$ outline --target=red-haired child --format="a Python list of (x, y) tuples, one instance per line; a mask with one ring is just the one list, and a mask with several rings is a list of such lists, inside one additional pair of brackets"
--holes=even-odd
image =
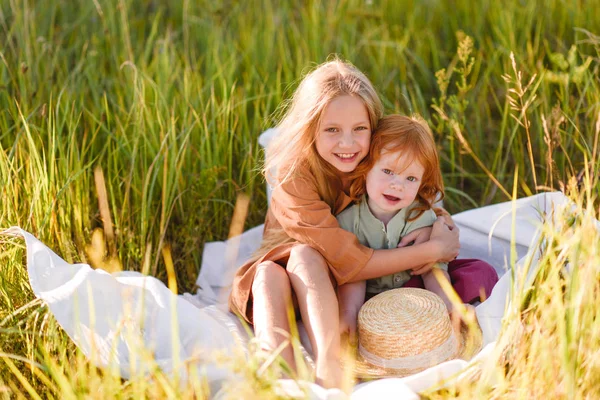
[[(391, 115), (383, 118), (373, 136), (369, 153), (364, 162), (356, 168), (353, 174), (355, 178), (350, 188), (350, 194), (359, 202), (336, 216), (341, 227), (355, 234), (361, 244), (377, 250), (396, 248), (403, 237), (418, 229), (432, 226), (437, 219), (432, 204), (444, 198), (444, 188), (435, 143), (426, 122), (417, 117)], [(341, 285), (338, 290), (340, 311), (340, 328), (342, 333), (348, 333), (351, 339), (355, 337), (358, 311), (366, 299), (384, 291), (405, 286), (421, 286), (439, 295), (447, 306), (449, 312), (453, 311), (453, 305), (441, 286), (439, 279), (459, 284), (455, 288), (460, 298), (466, 303), (479, 299), (481, 291), (489, 295), (498, 278), (494, 269), (487, 264), (477, 260), (471, 264), (458, 269), (458, 279), (453, 282), (448, 273), (448, 264), (438, 262), (435, 268), (421, 275), (422, 280), (413, 277), (408, 269), (376, 278)]]

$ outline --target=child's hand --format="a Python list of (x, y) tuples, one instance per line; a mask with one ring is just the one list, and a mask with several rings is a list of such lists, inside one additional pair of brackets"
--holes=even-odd
[(432, 270), (438, 262), (434, 262), (432, 263), (425, 264), (423, 265), (418, 267), (411, 270), (410, 274), (414, 276), (417, 275), (424, 275), (432, 271)]
[(434, 211), (438, 217), (443, 217), (445, 223), (452, 228), (456, 226), (451, 216), (445, 209), (441, 208), (434, 208)]
[(415, 230), (409, 233), (401, 239), (397, 247), (397, 248), (408, 246), (414, 244), (418, 244), (423, 243), (429, 241), (432, 231), (432, 227), (424, 227)]
[(453, 308), (449, 313), (452, 326), (454, 331), (459, 338), (460, 336), (461, 326), (469, 327), (470, 324), (476, 322), (476, 318), (475, 307), (470, 304), (462, 304), (462, 307), (457, 308)]

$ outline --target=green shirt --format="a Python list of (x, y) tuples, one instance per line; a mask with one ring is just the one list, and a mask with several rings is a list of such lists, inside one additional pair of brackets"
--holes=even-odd
[[(337, 215), (338, 224), (344, 229), (354, 233), (362, 244), (375, 250), (396, 248), (402, 237), (415, 230), (424, 227), (432, 226), (436, 219), (436, 213), (432, 210), (427, 210), (416, 219), (409, 222), (405, 221), (410, 210), (419, 204), (415, 202), (398, 212), (389, 222), (387, 226), (373, 215), (368, 205), (366, 196), (364, 196), (359, 203), (353, 205)], [(401, 287), (412, 277), (408, 271), (404, 271), (374, 279), (367, 280), (367, 293), (375, 294), (392, 289)], [(438, 263), (437, 266), (447, 271), (447, 264)]]

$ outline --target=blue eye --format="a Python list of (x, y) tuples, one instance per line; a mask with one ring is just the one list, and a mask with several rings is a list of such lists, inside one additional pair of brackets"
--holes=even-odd
[(387, 169), (382, 169), (382, 171), (383, 173), (388, 175), (392, 175), (394, 173), (391, 170)]

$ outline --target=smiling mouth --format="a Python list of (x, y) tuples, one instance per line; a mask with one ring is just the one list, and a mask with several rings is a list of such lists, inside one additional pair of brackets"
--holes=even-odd
[(387, 200), (391, 202), (399, 202), (401, 199), (397, 197), (384, 194), (383, 193), (383, 197)]
[(345, 162), (353, 162), (357, 157), (359, 153), (358, 152), (356, 153), (334, 153), (334, 154), (340, 161)]

